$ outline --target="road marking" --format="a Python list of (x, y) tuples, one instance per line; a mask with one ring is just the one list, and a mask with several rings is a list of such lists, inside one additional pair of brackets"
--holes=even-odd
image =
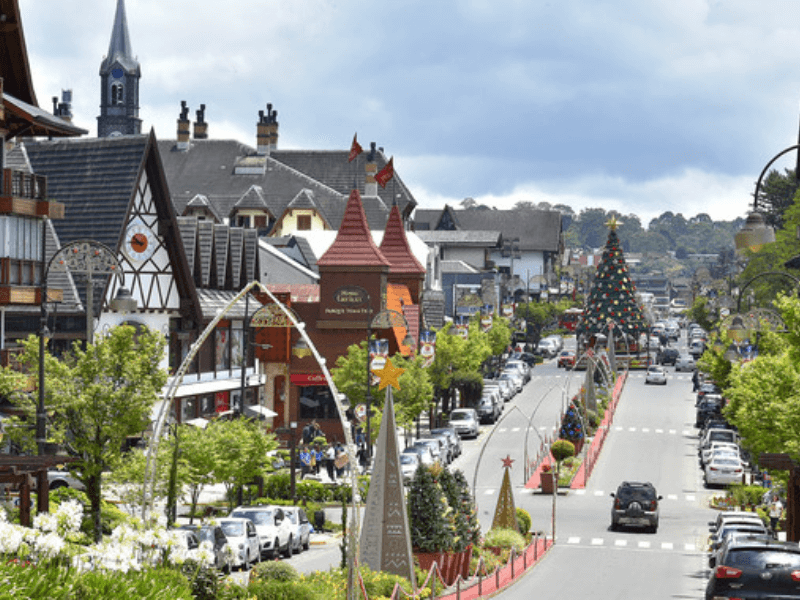
[(676, 434), (676, 430), (672, 429), (670, 429), (669, 432), (669, 434), (673, 435)]
[(603, 494), (605, 493), (601, 490), (599, 491), (595, 491), (594, 494), (596, 497), (605, 495)]
[(574, 491), (575, 495), (581, 496), (586, 494), (586, 490), (584, 489), (578, 489)]
[(677, 500), (678, 498), (678, 496), (674, 494), (669, 494), (668, 496), (667, 494), (667, 499), (670, 500)]
[(639, 541), (637, 545), (638, 549), (639, 548), (645, 549), (650, 548), (651, 545), (650, 542), (644, 541)]
[(659, 434), (662, 434), (664, 432), (663, 429), (656, 429), (655, 432)]
[(511, 432), (516, 432), (520, 431), (521, 428), (520, 427), (519, 427), (512, 428)]
[(591, 543), (591, 545), (595, 546), (602, 545), (604, 544), (604, 540), (601, 538), (592, 538)]
[(495, 493), (495, 489), (489, 489), (483, 493), (485, 494), (483, 495), (491, 495)]
[(636, 430), (636, 428), (634, 427), (629, 427), (628, 430), (630, 432), (635, 432)]
[(619, 547), (623, 547), (627, 546), (627, 540), (621, 539), (617, 539), (619, 540), (615, 540), (615, 546)]
[(569, 537), (567, 541), (568, 544), (576, 544), (580, 543), (581, 538), (579, 537)]
[(684, 551), (687, 551), (692, 552), (696, 550), (697, 549), (695, 544), (687, 543), (685, 544), (684, 545)]
[(648, 428), (643, 428), (642, 431), (644, 433), (649, 433), (650, 429)]
[(622, 431), (624, 427), (618, 426), (616, 427), (616, 431)]
[(690, 494), (685, 496), (686, 501), (694, 502), (696, 500), (696, 496), (692, 494)]
[(667, 542), (662, 542), (661, 545), (661, 549), (664, 550), (672, 550), (674, 546), (673, 547), (673, 543)]

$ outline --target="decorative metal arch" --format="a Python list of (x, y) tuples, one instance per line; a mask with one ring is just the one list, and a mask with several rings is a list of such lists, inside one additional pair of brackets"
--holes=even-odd
[(766, 271), (756, 275), (746, 282), (743, 285), (740, 289), (737, 300), (737, 313), (741, 313), (741, 301), (745, 290), (755, 281), (764, 277), (771, 276), (775, 276), (784, 277), (793, 281), (796, 288), (800, 288), (800, 279), (790, 273), (783, 271)]

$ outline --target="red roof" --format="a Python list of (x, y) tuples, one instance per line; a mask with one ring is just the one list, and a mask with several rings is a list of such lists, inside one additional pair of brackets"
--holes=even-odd
[(356, 188), (350, 194), (343, 218), (335, 240), (331, 246), (317, 261), (317, 266), (390, 266), (389, 262), (377, 246), (372, 238), (367, 222), (360, 195)]
[(424, 274), (425, 270), (413, 254), (410, 248), (405, 232), (399, 210), (396, 204), (391, 209), (382, 241), (380, 246), (380, 250), (390, 263), (390, 273), (417, 274)]

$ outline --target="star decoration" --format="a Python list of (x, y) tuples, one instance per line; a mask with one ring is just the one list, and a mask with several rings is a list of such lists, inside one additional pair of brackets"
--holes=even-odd
[(617, 227), (623, 224), (620, 220), (619, 222), (614, 214), (605, 224), (611, 231), (615, 231)]
[(395, 367), (389, 358), (387, 358), (385, 366), (381, 369), (374, 369), (371, 371), (380, 378), (379, 387), (379, 391), (390, 385), (398, 390), (401, 389), (398, 381), (400, 376), (406, 369)]
[(511, 468), (512, 464), (514, 461), (514, 459), (510, 459), (510, 455), (507, 455), (507, 457), (503, 459), (501, 459), (503, 463), (503, 467), (506, 468)]

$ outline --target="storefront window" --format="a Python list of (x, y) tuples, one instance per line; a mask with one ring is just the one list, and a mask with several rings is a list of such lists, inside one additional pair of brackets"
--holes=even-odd
[(200, 411), (202, 416), (213, 415), (215, 412), (215, 398), (213, 394), (207, 394), (209, 395), (202, 396), (201, 399)]
[(215, 332), (215, 349), (216, 371), (222, 371), (230, 369), (230, 348), (229, 329), (226, 327), (218, 327)]
[(197, 417), (197, 401), (196, 397), (188, 397), (182, 399), (182, 403), (181, 420), (184, 423), (188, 421)]
[(337, 408), (329, 388), (325, 386), (303, 386), (299, 388), (300, 390), (300, 419), (333, 419), (338, 417)]
[(242, 356), (243, 334), (242, 329), (231, 329), (231, 366), (235, 368), (241, 367), (242, 363)]

